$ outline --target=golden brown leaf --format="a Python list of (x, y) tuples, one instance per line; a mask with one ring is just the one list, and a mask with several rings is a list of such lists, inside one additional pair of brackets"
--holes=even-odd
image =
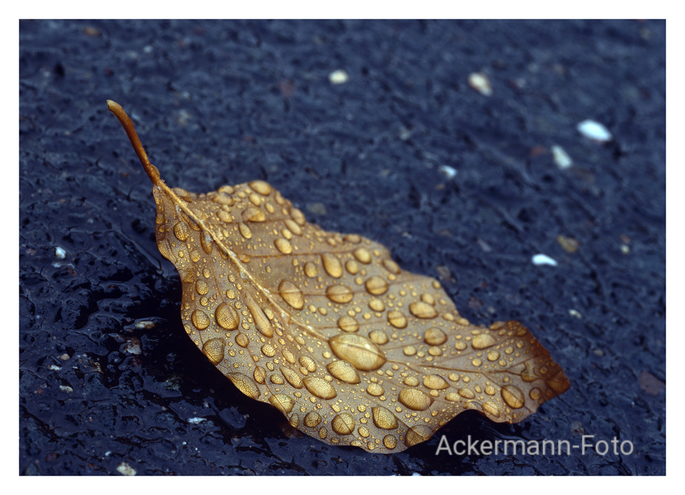
[(118, 104), (108, 100), (109, 109), (119, 118), (152, 182), (157, 211), (155, 229), (159, 251), (177, 267), (183, 284), (181, 315), (186, 332), (209, 360), (247, 396), (273, 405), (283, 413), (294, 427), (329, 444), (358, 446), (368, 451), (394, 453), (431, 438), (435, 431), (465, 409), (475, 409), (496, 422), (519, 422), (535, 411), (540, 404), (566, 391), (571, 385), (562, 370), (526, 328), (516, 321), (498, 322), (487, 327), (473, 325), (463, 318), (435, 279), (402, 271), (383, 245), (356, 234), (328, 232), (307, 222), (302, 212), (264, 181), (221, 187), (218, 191), (197, 195), (179, 188), (169, 189), (148, 160), (128, 116)]

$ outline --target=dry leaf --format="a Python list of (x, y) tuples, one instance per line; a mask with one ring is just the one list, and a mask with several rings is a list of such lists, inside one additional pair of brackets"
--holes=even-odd
[(434, 432), (464, 410), (475, 409), (496, 422), (519, 422), (535, 411), (540, 404), (568, 390), (570, 383), (558, 364), (524, 326), (514, 320), (476, 327), (461, 316), (437, 280), (401, 270), (383, 245), (358, 235), (329, 232), (306, 222), (304, 215), (267, 182), (255, 181), (197, 195), (178, 188), (169, 189), (148, 160), (128, 116), (118, 104), (108, 100), (109, 108), (122, 124), (152, 182), (157, 211), (155, 229), (159, 251), (177, 267), (183, 284), (181, 314), (185, 331), (209, 360), (247, 396), (274, 405), (300, 430), (329, 444), (358, 446), (368, 451), (393, 454), (430, 438)]

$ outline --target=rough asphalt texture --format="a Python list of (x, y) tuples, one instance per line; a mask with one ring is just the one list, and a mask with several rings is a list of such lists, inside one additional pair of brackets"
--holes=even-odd
[[(124, 462), (139, 474), (553, 474), (557, 475), (665, 474), (665, 22), (383, 22), (40, 21), (20, 23), (20, 463), (21, 474), (118, 474)], [(294, 431), (273, 407), (246, 398), (203, 357), (184, 333), (178, 310), (181, 288), (176, 269), (158, 253), (153, 234), (154, 210), (150, 184), (115, 118), (106, 110), (106, 98), (120, 102), (133, 118), (143, 143), (168, 184), (199, 193), (255, 179), (267, 180), (328, 231), (356, 232), (385, 243), (403, 268), (439, 278), (463, 315), (476, 324), (515, 318), (530, 328), (570, 377), (573, 387), (518, 426), (493, 424), (476, 413), (463, 413), (426, 442), (397, 455), (372, 455), (359, 449), (332, 447)], [(575, 450), (569, 455), (461, 455), (435, 454), (442, 434), (449, 440), (567, 440), (573, 444), (607, 442), (609, 452)], [(587, 118), (604, 124), (615, 138), (601, 145), (581, 135), (575, 126)], [(469, 73), (487, 73), (494, 92), (486, 97), (468, 86)], [(571, 168), (559, 169), (550, 149), (561, 145), (574, 162)], [(535, 266), (530, 258), (540, 252), (556, 259), (558, 266)], [(349, 74), (348, 83), (333, 85), (327, 75), (341, 68)], [(578, 240), (578, 251), (568, 253), (556, 239), (561, 235)], [(633, 444), (633, 453), (613, 453), (612, 439)], [(457, 170), (451, 179), (439, 170), (443, 165)]]

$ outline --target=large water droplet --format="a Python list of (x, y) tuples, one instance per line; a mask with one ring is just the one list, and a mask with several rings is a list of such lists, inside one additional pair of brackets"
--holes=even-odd
[(238, 326), (240, 322), (240, 318), (238, 312), (230, 305), (226, 303), (222, 303), (215, 309), (215, 317), (219, 326), (227, 330), (235, 330)]
[(473, 338), (472, 343), (472, 347), (478, 350), (487, 348), (493, 346), (496, 342), (494, 338), (489, 334), (482, 333), (482, 334), (477, 335)]
[(342, 265), (339, 259), (334, 255), (329, 253), (325, 253), (321, 255), (322, 262), (325, 270), (331, 277), (336, 278), (340, 278), (343, 272)]
[(281, 296), (289, 305), (295, 309), (302, 309), (304, 306), (304, 300), (303, 295), (299, 288), (294, 284), (287, 280), (283, 280), (279, 285), (278, 289)]
[(343, 412), (335, 416), (332, 421), (331, 425), (333, 429), (337, 434), (342, 435), (347, 435), (351, 434), (354, 430), (355, 425), (355, 421), (353, 417), (348, 413)]
[(376, 426), (380, 428), (388, 430), (397, 428), (399, 425), (396, 416), (392, 412), (385, 408), (381, 406), (377, 406), (372, 409), (373, 417), (373, 421)]
[(205, 342), (203, 346), (203, 353), (205, 354), (212, 364), (216, 366), (218, 364), (223, 360), (224, 356), (224, 350), (225, 344), (222, 339), (212, 339)]
[(433, 404), (433, 398), (420, 390), (413, 388), (404, 388), (399, 392), (398, 401), (410, 409), (420, 411), (428, 409)]
[(321, 378), (313, 377), (308, 377), (303, 380), (304, 384), (308, 391), (314, 395), (323, 399), (330, 399), (335, 398), (337, 394), (334, 387), (329, 383)]
[(343, 304), (350, 302), (353, 298), (354, 294), (350, 288), (346, 286), (342, 285), (335, 285), (327, 287), (326, 292), (326, 296), (332, 301), (336, 303)]
[(357, 369), (363, 371), (372, 371), (381, 367), (386, 361), (384, 354), (377, 345), (366, 337), (356, 334), (343, 334), (332, 337), (329, 341), (332, 350), (337, 357), (350, 363)]
[(329, 373), (334, 377), (344, 382), (351, 384), (361, 383), (360, 377), (355, 367), (346, 361), (339, 360), (341, 361), (334, 361), (327, 366)]
[(370, 294), (377, 295), (381, 295), (387, 292), (388, 288), (388, 284), (386, 280), (379, 276), (375, 275), (366, 280), (365, 285), (366, 289)]
[(239, 390), (244, 394), (249, 397), (253, 399), (257, 399), (260, 394), (259, 388), (254, 381), (242, 373), (235, 372), (225, 374)]
[(502, 397), (506, 404), (510, 406), (513, 409), (517, 409), (523, 407), (525, 400), (524, 394), (521, 390), (516, 387), (512, 385), (506, 385), (502, 388), (501, 393)]

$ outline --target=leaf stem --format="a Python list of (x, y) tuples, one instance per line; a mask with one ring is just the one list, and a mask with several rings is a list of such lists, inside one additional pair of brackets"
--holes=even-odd
[(123, 127), (131, 143), (145, 170), (154, 185), (159, 184), (161, 181), (159, 171), (155, 166), (151, 164), (136, 132), (133, 124), (131, 120), (124, 110), (122, 106), (111, 100), (107, 100), (108, 108), (117, 118)]

